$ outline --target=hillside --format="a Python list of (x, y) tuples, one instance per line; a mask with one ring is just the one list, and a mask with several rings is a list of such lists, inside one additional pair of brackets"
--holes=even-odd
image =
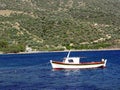
[(49, 50), (47, 51), (54, 50), (77, 49), (92, 49), (113, 48), (120, 48), (120, 24), (119, 26), (120, 18), (120, 1), (118, 0), (0, 0), (0, 51), (7, 52), (15, 52), (24, 51), (26, 46), (30, 47), (34, 50)]

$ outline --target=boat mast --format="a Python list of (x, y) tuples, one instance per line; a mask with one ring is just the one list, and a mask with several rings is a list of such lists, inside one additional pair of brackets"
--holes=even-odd
[(67, 58), (69, 58), (70, 54), (71, 51), (69, 51), (67, 55)]

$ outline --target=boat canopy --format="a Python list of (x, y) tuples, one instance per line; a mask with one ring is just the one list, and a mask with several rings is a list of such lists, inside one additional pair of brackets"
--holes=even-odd
[(62, 62), (67, 63), (79, 64), (80, 62), (80, 57), (68, 57), (63, 59), (65, 60)]

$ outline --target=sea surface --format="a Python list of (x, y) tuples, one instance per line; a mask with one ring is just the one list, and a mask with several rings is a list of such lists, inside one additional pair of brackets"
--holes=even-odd
[(107, 59), (107, 67), (103, 69), (102, 68), (92, 69), (88, 69), (70, 70), (59, 70), (57, 71), (53, 70), (49, 61), (52, 59), (52, 60), (61, 61), (63, 57), (66, 57), (68, 52), (43, 52), (39, 53), (23, 54), (1, 54), (0, 57), (0, 90), (120, 90), (120, 50), (109, 50), (105, 51), (72, 51), (70, 55), (70, 56), (81, 57), (81, 62), (87, 61), (85, 62), (92, 61), (99, 61), (103, 58)]

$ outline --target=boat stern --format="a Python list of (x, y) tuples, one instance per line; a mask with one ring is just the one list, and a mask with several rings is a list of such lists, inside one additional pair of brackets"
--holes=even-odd
[(102, 59), (102, 62), (104, 62), (103, 67), (104, 69), (106, 67), (107, 59)]

